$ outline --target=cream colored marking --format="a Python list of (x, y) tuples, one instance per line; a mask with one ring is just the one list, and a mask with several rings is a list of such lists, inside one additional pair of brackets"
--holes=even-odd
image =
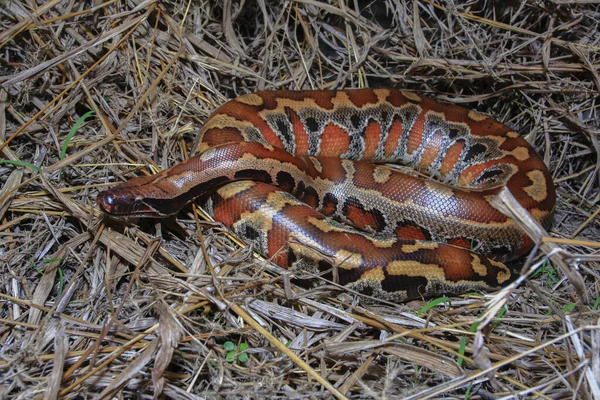
[(356, 169), (355, 168), (354, 162), (343, 158), (342, 162), (342, 166), (343, 168), (346, 172), (346, 179), (349, 183), (353, 181)]
[(241, 103), (253, 106), (259, 106), (263, 104), (263, 100), (262, 97), (254, 93), (250, 93), (252, 94), (247, 94), (239, 97), (235, 100)]
[(269, 194), (265, 204), (276, 212), (280, 211), (288, 205), (298, 205), (303, 204), (295, 198), (290, 194), (282, 192), (273, 192)]
[(390, 94), (390, 90), (388, 89), (374, 89), (373, 91), (376, 96), (379, 103), (385, 103)]
[(385, 275), (383, 269), (380, 267), (376, 267), (366, 271), (362, 274), (360, 279), (363, 280), (369, 280), (382, 281), (385, 279)]
[(404, 275), (412, 277), (425, 277), (429, 280), (436, 279), (444, 282), (446, 279), (443, 268), (435, 264), (426, 264), (411, 260), (406, 260), (402, 261), (396, 261), (390, 262), (386, 268), (389, 275)]
[[(240, 164), (248, 162), (253, 163), (257, 162), (257, 158), (254, 154), (250, 153), (245, 153), (241, 156), (243, 157), (238, 158)], [(266, 163), (271, 163), (275, 160), (266, 158), (265, 159), (261, 159), (261, 164)]]
[(347, 231), (343, 229), (332, 225), (326, 220), (318, 219), (313, 217), (309, 217), (308, 220), (309, 223), (316, 227), (320, 230), (326, 233), (331, 232), (345, 232)]
[[(502, 271), (498, 273), (497, 278), (498, 283), (501, 284), (508, 280), (512, 274), (506, 265), (501, 262), (490, 259), (487, 259), (489, 263), (499, 268)], [(473, 259), (471, 265), (474, 271), (480, 276), (486, 276), (488, 273), (488, 268), (482, 264), (479, 256), (473, 253)]]
[(509, 153), (514, 156), (517, 160), (522, 161), (526, 160), (530, 158), (530, 155), (528, 149), (524, 147), (518, 147)]
[(203, 143), (198, 144), (196, 151), (196, 153), (201, 154), (205, 153), (206, 151), (210, 149), (210, 147), (207, 143), (201, 142)]
[(389, 248), (393, 246), (398, 240), (395, 238), (391, 238), (386, 240), (382, 239), (376, 239), (365, 235), (365, 238), (369, 239), (369, 241), (371, 241), (375, 247), (380, 248)]
[(318, 159), (314, 157), (310, 156), (309, 157), (309, 158), (316, 170), (320, 173), (323, 171), (322, 165)]
[(546, 199), (547, 195), (547, 189), (545, 176), (543, 172), (539, 170), (535, 170), (527, 173), (528, 178), (532, 181), (532, 185), (522, 188), (533, 200), (540, 202)]
[(421, 102), (422, 100), (422, 98), (416, 94), (416, 93), (404, 90), (401, 90), (401, 94), (408, 99), (413, 101), (416, 102)]
[(293, 232), (291, 232), (290, 235), (289, 246), (292, 251), (299, 259), (302, 258), (307, 260), (316, 261), (324, 260), (330, 264), (334, 264), (334, 261), (328, 256), (321, 251), (319, 251), (319, 244), (315, 241), (303, 235)]
[(428, 191), (446, 200), (450, 199), (454, 196), (454, 192), (452, 188), (444, 185), (436, 184), (434, 182), (425, 180), (424, 184)]
[[(436, 112), (438, 111), (428, 110), (425, 114), (424, 119), (425, 117), (425, 126), (427, 126), (432, 115), (433, 116), (437, 116), (441, 118), (442, 119), (446, 119), (446, 115), (444, 111)], [(465, 124), (459, 123), (455, 123), (466, 127), (468, 126)]]
[(545, 217), (548, 215), (548, 211), (546, 211), (535, 208), (536, 209), (529, 209), (528, 211), (532, 216), (535, 220), (540, 221)]
[(486, 266), (481, 263), (481, 259), (476, 254), (472, 254), (472, 260), (471, 265), (475, 273), (476, 273), (480, 276), (484, 276), (487, 275), (488, 271)]
[(334, 258), (336, 267), (347, 270), (352, 269), (359, 267), (362, 263), (362, 257), (359, 253), (354, 253), (344, 249), (339, 249), (332, 258)]
[(251, 188), (256, 184), (252, 181), (236, 181), (238, 182), (233, 182), (219, 188), (217, 192), (222, 198), (227, 199), (234, 197), (240, 193), (245, 191)]
[(510, 269), (504, 264), (498, 261), (492, 260), (493, 259), (488, 259), (489, 262), (497, 267), (502, 271), (498, 273), (497, 278), (497, 282), (501, 285), (510, 279), (511, 275)]
[(257, 210), (253, 212), (248, 211), (241, 214), (241, 219), (233, 226), (237, 227), (239, 223), (249, 224), (254, 227), (260, 227), (259, 231), (263, 232), (267, 232), (271, 230), (273, 226), (273, 219), (276, 213), (282, 210), (286, 205), (291, 204), (293, 205), (301, 203), (292, 196), (282, 192), (274, 192), (269, 194), (264, 204)]
[(479, 122), (487, 119), (490, 118), (488, 115), (472, 110), (469, 110), (468, 115), (469, 118), (474, 121)]
[(413, 244), (406, 244), (402, 246), (401, 250), (405, 253), (409, 254), (423, 249), (430, 250), (434, 250), (438, 248), (438, 244), (434, 242), (419, 242), (421, 243)]
[(311, 109), (322, 110), (323, 108), (317, 104), (315, 100), (307, 97), (301, 100), (295, 100), (288, 98), (284, 97), (276, 98), (277, 106), (273, 111), (267, 110), (264, 111), (259, 114), (264, 120), (265, 112), (275, 112), (279, 115), (285, 115), (285, 107), (289, 107), (296, 110)]
[(344, 91), (338, 91), (335, 96), (331, 99), (331, 101), (334, 106), (334, 108), (345, 107), (351, 105), (355, 108), (354, 103), (351, 102), (349, 97), (347, 93)]
[(518, 133), (514, 131), (510, 131), (505, 134), (505, 135), (510, 138), (516, 138), (520, 136), (519, 133)]
[(241, 214), (240, 219), (233, 225), (234, 231), (240, 224), (249, 225), (253, 227), (258, 228), (257, 230), (261, 232), (268, 232), (272, 229), (272, 225), (274, 213), (270, 212), (272, 210), (261, 208), (253, 212), (245, 212)]
[(392, 173), (390, 169), (386, 167), (382, 166), (376, 166), (373, 172), (373, 178), (376, 183), (383, 184), (387, 182), (390, 178)]
[[(252, 166), (254, 169), (266, 171), (270, 173), (274, 171), (285, 170), (286, 172), (290, 172), (294, 174), (302, 174), (302, 171), (293, 164), (288, 162), (283, 162), (274, 158), (267, 157), (259, 158), (252, 153), (246, 152), (234, 162), (242, 169), (247, 166), (248, 167)], [(263, 145), (266, 149), (273, 150), (275, 149), (272, 145)]]
[[(318, 219), (313, 217), (309, 217), (308, 222), (320, 230), (325, 233), (331, 232), (335, 232), (348, 233), (349, 231), (348, 229), (344, 229), (344, 227), (338, 227), (329, 223), (327, 220)], [(369, 235), (364, 235), (357, 231), (356, 234), (361, 236), (370, 241), (375, 247), (380, 248), (388, 248), (393, 246), (397, 242), (397, 238), (383, 239), (378, 239), (374, 238)]]
[(244, 132), (246, 128), (254, 126), (250, 122), (246, 121), (239, 120), (226, 114), (217, 114), (206, 121), (202, 131), (205, 131), (209, 129), (218, 129), (230, 127), (236, 128), (243, 132)]

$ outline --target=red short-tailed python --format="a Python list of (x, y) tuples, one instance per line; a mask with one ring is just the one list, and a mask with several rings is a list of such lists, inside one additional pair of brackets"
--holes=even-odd
[[(196, 143), (196, 156), (152, 176), (138, 177), (99, 194), (97, 202), (110, 215), (165, 216), (173, 214), (197, 197), (207, 195), (211, 214), (280, 266), (302, 268), (332, 268), (339, 283), (375, 296), (398, 301), (418, 297), (497, 288), (510, 281), (514, 273), (503, 263), (525, 255), (533, 243), (511, 220), (492, 207), (488, 201), (503, 187), (508, 187), (519, 202), (546, 228), (550, 223), (555, 205), (555, 188), (547, 167), (529, 144), (513, 130), (483, 114), (404, 91), (392, 89), (363, 89), (335, 91), (270, 91), (244, 95), (219, 107), (207, 120)], [(420, 173), (402, 173), (385, 163), (408, 165)]]

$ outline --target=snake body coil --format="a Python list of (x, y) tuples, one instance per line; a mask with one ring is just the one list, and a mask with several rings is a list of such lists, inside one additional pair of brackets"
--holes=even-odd
[[(532, 248), (532, 242), (513, 222), (490, 205), (489, 200), (503, 187), (508, 187), (520, 203), (547, 228), (555, 206), (555, 190), (549, 171), (530, 145), (514, 131), (485, 115), (394, 89), (364, 89), (340, 91), (272, 91), (244, 95), (219, 107), (205, 123), (196, 146), (198, 155), (153, 176), (137, 178), (99, 194), (97, 202), (109, 215), (163, 216), (173, 214), (199, 195), (210, 194), (212, 215), (255, 246), (257, 250), (283, 267), (331, 267), (340, 283), (376, 296), (399, 301), (415, 297), (497, 288), (511, 280), (511, 271), (503, 262), (522, 256)], [(400, 172), (381, 163), (406, 164), (426, 177)]]

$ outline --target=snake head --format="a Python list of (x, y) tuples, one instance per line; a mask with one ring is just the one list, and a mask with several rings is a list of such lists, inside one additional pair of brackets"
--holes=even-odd
[(156, 200), (151, 201), (145, 196), (138, 194), (136, 190), (118, 187), (99, 193), (96, 202), (104, 212), (112, 216), (118, 217), (137, 216), (149, 218), (155, 217), (156, 218), (165, 217), (175, 213), (179, 210), (171, 207), (169, 212), (169, 205), (164, 202), (160, 202), (154, 205), (152, 203), (156, 203)]

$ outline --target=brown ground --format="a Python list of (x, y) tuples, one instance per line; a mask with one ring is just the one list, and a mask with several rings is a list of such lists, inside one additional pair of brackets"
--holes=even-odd
[[(293, 1), (64, 1), (4, 1), (0, 3), (0, 158), (31, 164), (0, 163), (0, 398), (150, 398), (161, 394), (175, 398), (468, 398), (519, 397), (600, 399), (598, 247), (599, 177), (600, 4), (594, 0), (502, 1), (403, 0)], [(194, 218), (191, 209), (168, 221), (103, 221), (94, 201), (97, 192), (115, 182), (167, 167), (186, 156), (197, 130), (215, 106), (240, 94), (266, 89), (385, 87), (402, 87), (489, 113), (523, 133), (539, 149), (557, 182), (558, 203), (554, 226), (530, 267), (538, 269), (523, 285), (495, 296), (476, 294), (454, 297), (425, 308), (427, 300), (395, 305), (327, 289), (307, 290), (243, 248), (218, 225)]]

